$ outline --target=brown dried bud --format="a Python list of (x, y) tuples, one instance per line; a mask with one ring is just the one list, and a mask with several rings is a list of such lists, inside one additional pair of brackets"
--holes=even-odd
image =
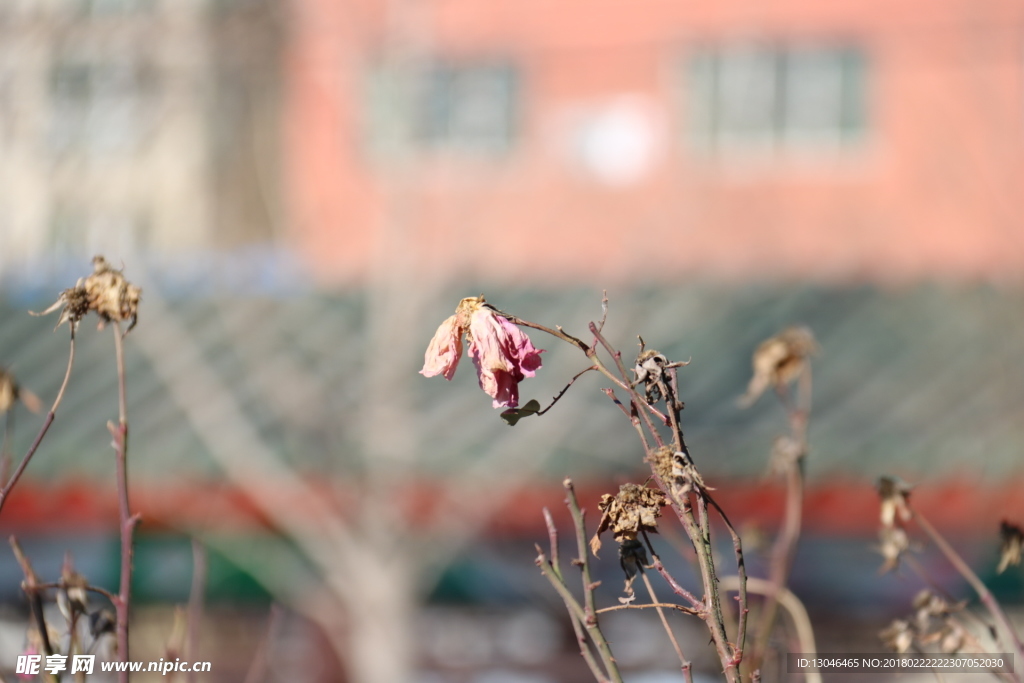
[(811, 330), (803, 326), (788, 328), (761, 343), (755, 350), (752, 357), (753, 374), (745, 394), (738, 399), (738, 405), (742, 408), (750, 407), (770, 386), (781, 390), (801, 376), (809, 365), (809, 358), (820, 350)]
[(1001, 539), (1000, 560), (997, 569), (997, 573), (1002, 573), (1010, 566), (1020, 566), (1022, 558), (1022, 546), (1024, 546), (1024, 533), (1020, 527), (1012, 524), (1005, 520), (1001, 524)]
[(610, 528), (617, 542), (622, 543), (628, 540), (635, 540), (641, 532), (657, 532), (657, 518), (661, 516), (660, 508), (667, 504), (665, 494), (660, 490), (643, 487), (635, 484), (623, 484), (616, 495), (604, 494), (598, 506), (602, 513), (598, 528), (590, 543), (591, 551), (596, 555), (601, 546), (599, 535)]
[(666, 356), (655, 350), (647, 350), (640, 353), (633, 368), (636, 378), (635, 384), (644, 384), (647, 401), (652, 404), (660, 401), (663, 397), (659, 383), (664, 381), (664, 375), (665, 367), (669, 364)]
[(877, 548), (884, 558), (884, 562), (879, 572), (884, 574), (898, 567), (900, 557), (909, 547), (909, 539), (906, 533), (902, 528), (894, 526), (885, 526), (880, 531), (880, 544)]
[(901, 521), (908, 521), (912, 516), (907, 503), (912, 487), (898, 478), (883, 476), (878, 481), (877, 489), (881, 500), (880, 516), (883, 527), (892, 527), (896, 521), (897, 515)]
[(667, 445), (653, 451), (647, 459), (662, 482), (671, 492), (675, 497), (681, 500), (694, 488), (707, 488), (688, 454), (681, 451), (677, 451)]
[(125, 335), (137, 324), (139, 303), (141, 296), (141, 289), (128, 282), (119, 270), (113, 269), (102, 255), (93, 258), (94, 272), (87, 277), (79, 280), (73, 288), (64, 290), (53, 305), (40, 313), (31, 313), (35, 315), (46, 315), (62, 307), (62, 312), (55, 329), (65, 322), (69, 322), (73, 334), (82, 318), (90, 311), (96, 312), (100, 319), (100, 330), (107, 322), (131, 320)]
[(894, 620), (888, 627), (879, 633), (884, 645), (894, 651), (901, 654), (907, 652), (913, 644), (914, 636), (914, 632), (912, 624), (906, 620)]
[(35, 394), (20, 386), (10, 372), (0, 366), (0, 414), (5, 413), (12, 409), (19, 400), (33, 413), (39, 412), (41, 405), (40, 399)]

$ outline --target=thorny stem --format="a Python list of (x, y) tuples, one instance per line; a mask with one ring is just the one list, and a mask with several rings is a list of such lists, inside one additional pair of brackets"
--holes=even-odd
[(654, 548), (646, 531), (642, 531), (642, 535), (652, 559), (652, 566), (663, 578), (677, 595), (679, 595), (685, 599), (691, 604), (695, 614), (703, 619), (704, 617), (705, 607), (704, 603), (680, 585), (664, 566)]
[(642, 610), (643, 609), (658, 608), (673, 609), (688, 615), (697, 615), (697, 611), (675, 603), (671, 603), (653, 602), (655, 603), (637, 604), (625, 604), (615, 605), (598, 609), (596, 614), (632, 609)]
[(652, 602), (650, 606), (654, 607), (678, 657), (685, 680), (689, 683), (692, 683), (691, 669), (693, 664), (685, 657), (672, 629), (658, 600), (650, 580), (646, 573), (641, 570), (641, 575), (650, 596)]
[(935, 543), (950, 562), (972, 587), (978, 595), (980, 600), (984, 604), (1005, 633), (1007, 644), (1012, 646), (1019, 662), (1024, 660), (1024, 644), (1013, 626), (997, 601), (985, 585), (941, 535), (921, 513), (915, 510), (911, 512), (917, 523)]
[[(121, 550), (120, 573), (120, 587), (116, 603), (118, 655), (121, 662), (127, 662), (129, 657), (129, 635), (128, 622), (129, 616), (133, 550), (133, 529), (140, 519), (139, 515), (131, 515), (129, 507), (127, 469), (128, 430), (125, 370), (123, 347), (123, 337), (119, 320), (114, 322), (113, 327), (118, 377), (119, 403), (119, 425), (107, 424), (113, 438), (113, 444), (116, 454), (116, 472), (119, 507)], [(119, 683), (127, 683), (129, 679), (129, 671), (121, 671), (118, 677)]]
[[(581, 655), (595, 679), (600, 683), (605, 683), (607, 678), (594, 658), (583, 628), (583, 622), (579, 618), (579, 613), (582, 611), (575, 599), (569, 594), (571, 601), (565, 603), (570, 615), (570, 619)], [(562, 576), (558, 548), (558, 534), (556, 526), (548, 508), (544, 508), (543, 512), (549, 535), (550, 555), (550, 562), (540, 551), (537, 561), (542, 570), (549, 569), (558, 583), (564, 588), (564, 580)], [(558, 588), (555, 581), (551, 581), (564, 600), (565, 596)], [(550, 582), (552, 577), (548, 576)]]
[[(788, 612), (794, 624), (797, 640), (799, 644), (800, 652), (812, 655), (818, 652), (812, 627), (806, 609), (800, 600), (790, 591), (785, 586), (778, 592), (769, 580), (754, 578), (749, 578), (743, 583), (748, 583), (749, 590), (763, 595), (768, 595), (773, 591), (778, 594), (780, 606)], [(737, 591), (742, 584), (737, 576), (726, 576), (721, 579), (723, 591)], [(821, 683), (821, 676), (817, 669), (805, 671), (806, 679), (809, 683)]]
[(724, 511), (707, 491), (702, 491), (702, 495), (705, 496), (721, 517), (729, 532), (732, 540), (737, 562), (738, 588), (738, 615), (737, 638), (734, 650), (734, 657), (738, 663), (742, 658), (745, 645), (746, 627), (748, 612), (747, 577), (741, 539), (735, 528)]
[(594, 337), (613, 358), (621, 379), (616, 378), (597, 358), (596, 348), (593, 352), (593, 357), (600, 370), (611, 379), (615, 381), (628, 392), (635, 405), (642, 408), (639, 412), (659, 448), (664, 445), (661, 435), (650, 418), (650, 413), (656, 416), (665, 424), (669, 424), (669, 419), (641, 397), (630, 382), (628, 373), (621, 359), (621, 352), (613, 348), (598, 329), (594, 323), (590, 323), (589, 328)]
[(562, 482), (567, 495), (566, 502), (574, 522), (578, 552), (578, 560), (582, 576), (585, 606), (583, 623), (598, 650), (610, 678), (617, 683), (621, 683), (621, 677), (609, 645), (599, 627), (594, 600), (594, 589), (597, 585), (592, 582), (591, 577), (584, 514), (579, 505), (572, 482), (568, 477)]
[(70, 345), (68, 363), (63, 381), (59, 391), (48, 413), (40, 430), (23, 459), (0, 491), (0, 512), (9, 495), (24, 472), (30, 460), (38, 449), (50, 426), (54, 421), (56, 411), (62, 400), (71, 374), (75, 353), (75, 337), (72, 331)]
[[(665, 392), (667, 414), (663, 414), (637, 393), (622, 361), (621, 352), (612, 347), (602, 334), (604, 315), (600, 325), (591, 322), (588, 327), (595, 341), (592, 347), (564, 332), (561, 327), (553, 329), (493, 309), (514, 324), (545, 332), (579, 348), (599, 371), (630, 396), (630, 411), (619, 402), (611, 388), (604, 392), (623, 410), (640, 436), (646, 455), (650, 455), (651, 447), (644, 432), (644, 425), (658, 448), (664, 445), (663, 439), (651, 416), (673, 429), (673, 439), (679, 449), (689, 457), (678, 421), (678, 412), (682, 407), (674, 393)], [(690, 503), (670, 495), (671, 505), (682, 523), (696, 550), (706, 597), (697, 603), (714, 641), (727, 681), (734, 683), (740, 679), (739, 666), (743, 651), (729, 642), (725, 629), (711, 548), (706, 502), (703, 490), (698, 487), (696, 495), (701, 521), (697, 523)], [(584, 591), (587, 606), (581, 620), (590, 630), (590, 620), (596, 620), (593, 603), (582, 518), (570, 482), (566, 480), (570, 507), (577, 525), (577, 534), (581, 552), (581, 565), (584, 572)], [(566, 602), (572, 614), (578, 606), (541, 552), (538, 561), (542, 571)], [(613, 358), (619, 377), (611, 372), (598, 355), (599, 345)], [(595, 640), (606, 666), (615, 665), (602, 635), (601, 641)], [(663, 491), (670, 492), (658, 474), (654, 471), (654, 480)], [(738, 536), (734, 536), (734, 543), (742, 567), (742, 557)], [(669, 582), (677, 594), (681, 589), (674, 580)], [(677, 377), (672, 379), (677, 386)], [(746, 610), (743, 604), (741, 614)]]

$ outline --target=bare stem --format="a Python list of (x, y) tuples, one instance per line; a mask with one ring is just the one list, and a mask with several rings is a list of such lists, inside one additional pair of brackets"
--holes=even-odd
[[(571, 602), (565, 603), (569, 612), (570, 619), (581, 655), (597, 682), (603, 683), (608, 679), (603, 672), (595, 659), (584, 630), (583, 622), (578, 618), (582, 610), (570, 593)], [(545, 507), (543, 511), (549, 535), (550, 554), (551, 560), (549, 560), (540, 552), (537, 561), (543, 572), (548, 568), (557, 580), (552, 583), (565, 600), (565, 594), (559, 588), (557, 584), (564, 588), (564, 580), (561, 570), (558, 548), (558, 532), (549, 510)]]
[(245, 679), (245, 683), (259, 683), (264, 680), (267, 671), (269, 656), (269, 650), (277, 624), (281, 616), (281, 608), (276, 604), (272, 604), (270, 610), (266, 630), (258, 645)]
[(950, 562), (972, 587), (1004, 632), (1005, 642), (1014, 648), (1018, 662), (1024, 661), (1024, 645), (1014, 627), (997, 601), (985, 585), (944, 538), (921, 513), (915, 510), (912, 514), (917, 523), (935, 543)]
[[(128, 493), (127, 458), (128, 442), (128, 427), (123, 337), (119, 321), (114, 321), (113, 327), (118, 377), (119, 403), (119, 424), (115, 427), (111, 422), (107, 425), (112, 435), (116, 458), (116, 474), (119, 508), (121, 550), (120, 555), (120, 584), (118, 596), (115, 606), (117, 617), (116, 628), (119, 660), (126, 663), (129, 659), (129, 630), (128, 625), (130, 605), (134, 529), (140, 518), (130, 512)], [(129, 671), (119, 672), (118, 683), (127, 683), (129, 679)]]
[(41, 590), (38, 578), (28, 558), (23, 551), (14, 535), (9, 537), (9, 542), (25, 577), (22, 586), (28, 600), (34, 624), (40, 639), (44, 655), (49, 656), (55, 653), (50, 641), (47, 627), (44, 616), (41, 595)]
[(537, 412), (538, 416), (547, 413), (562, 397), (579, 377), (589, 371), (597, 369), (597, 366), (593, 365), (586, 368), (572, 377), (565, 387), (554, 397), (548, 407)]
[(788, 583), (792, 568), (801, 531), (804, 490), (804, 461), (807, 450), (807, 426), (811, 407), (812, 385), (811, 367), (808, 360), (800, 377), (798, 395), (793, 406), (785, 389), (777, 390), (780, 400), (787, 411), (792, 442), (796, 445), (797, 451), (785, 465), (786, 497), (783, 525), (772, 547), (769, 575), (769, 584), (775, 588), (765, 594), (766, 600), (759, 619), (752, 660), (752, 667), (760, 668), (767, 650), (778, 610), (779, 596)]
[(582, 577), (584, 597), (584, 615), (583, 624), (599, 652), (606, 671), (613, 682), (620, 683), (622, 679), (611, 651), (610, 646), (599, 627), (594, 598), (594, 590), (596, 586), (591, 579), (589, 559), (589, 548), (587, 543), (584, 513), (579, 505), (572, 482), (568, 477), (563, 483), (567, 496), (566, 501), (574, 522), (579, 556), (578, 560)]
[(653, 587), (649, 578), (645, 572), (641, 571), (641, 575), (650, 596), (652, 603), (651, 605), (656, 609), (661, 622), (678, 657), (685, 680), (689, 683), (692, 683), (692, 677), (691, 673), (692, 665), (690, 661), (685, 657), (672, 629), (658, 600)]
[[(187, 657), (194, 662), (199, 658), (199, 638), (202, 620), (207, 572), (207, 556), (205, 547), (196, 539), (192, 539), (193, 571), (187, 614), (186, 639), (186, 647)], [(187, 679), (190, 683), (194, 683), (198, 679), (197, 672), (190, 671)]]
[(68, 363), (63, 381), (59, 391), (49, 411), (39, 432), (17, 468), (0, 491), (0, 512), (12, 489), (16, 485), (26, 468), (30, 460), (38, 449), (50, 426), (54, 421), (56, 411), (62, 401), (70, 376), (73, 364), (75, 352), (75, 337), (72, 331), (70, 345)]
[(744, 653), (747, 619), (748, 614), (747, 577), (741, 539), (735, 528), (724, 511), (707, 491), (703, 491), (702, 494), (720, 515), (728, 530), (732, 539), (737, 563), (738, 587), (738, 620), (736, 641), (734, 649), (737, 665), (742, 658)]
[(13, 406), (5, 413), (5, 421), (2, 447), (0, 447), (0, 487), (5, 483), (10, 472), (12, 457), (10, 450), (11, 442), (13, 440), (14, 422)]

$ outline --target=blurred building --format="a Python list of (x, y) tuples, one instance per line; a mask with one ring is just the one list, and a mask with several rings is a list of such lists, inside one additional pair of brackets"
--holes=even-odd
[(626, 4), (572, 0), (553, 9), (548, 3), (465, 0), (430, 2), (295, 0), (287, 60), (287, 159), (291, 223), (321, 271), (343, 281), (367, 272), (374, 235), (394, 231), (447, 272), (553, 281), (665, 278), (685, 274), (742, 279), (773, 276), (837, 279), (1016, 278), (1024, 258), (1017, 199), (1024, 173), (1024, 6), (1006, 0), (874, 3), (802, 1)]
[(140, 252), (179, 253), (269, 240), (278, 214), (275, 130), (280, 34), (270, 3), (190, 0), (21, 0), (0, 5), (0, 240), (3, 244), (0, 272), (27, 266), (45, 268), (66, 259), (103, 251), (115, 259)]

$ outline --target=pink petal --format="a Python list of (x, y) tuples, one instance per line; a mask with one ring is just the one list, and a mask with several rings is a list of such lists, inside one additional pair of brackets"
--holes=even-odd
[(453, 377), (462, 354), (462, 330), (458, 323), (456, 315), (452, 315), (439, 326), (432, 339), (425, 354), (424, 368), (419, 372), (428, 378), (442, 373), (449, 382)]

